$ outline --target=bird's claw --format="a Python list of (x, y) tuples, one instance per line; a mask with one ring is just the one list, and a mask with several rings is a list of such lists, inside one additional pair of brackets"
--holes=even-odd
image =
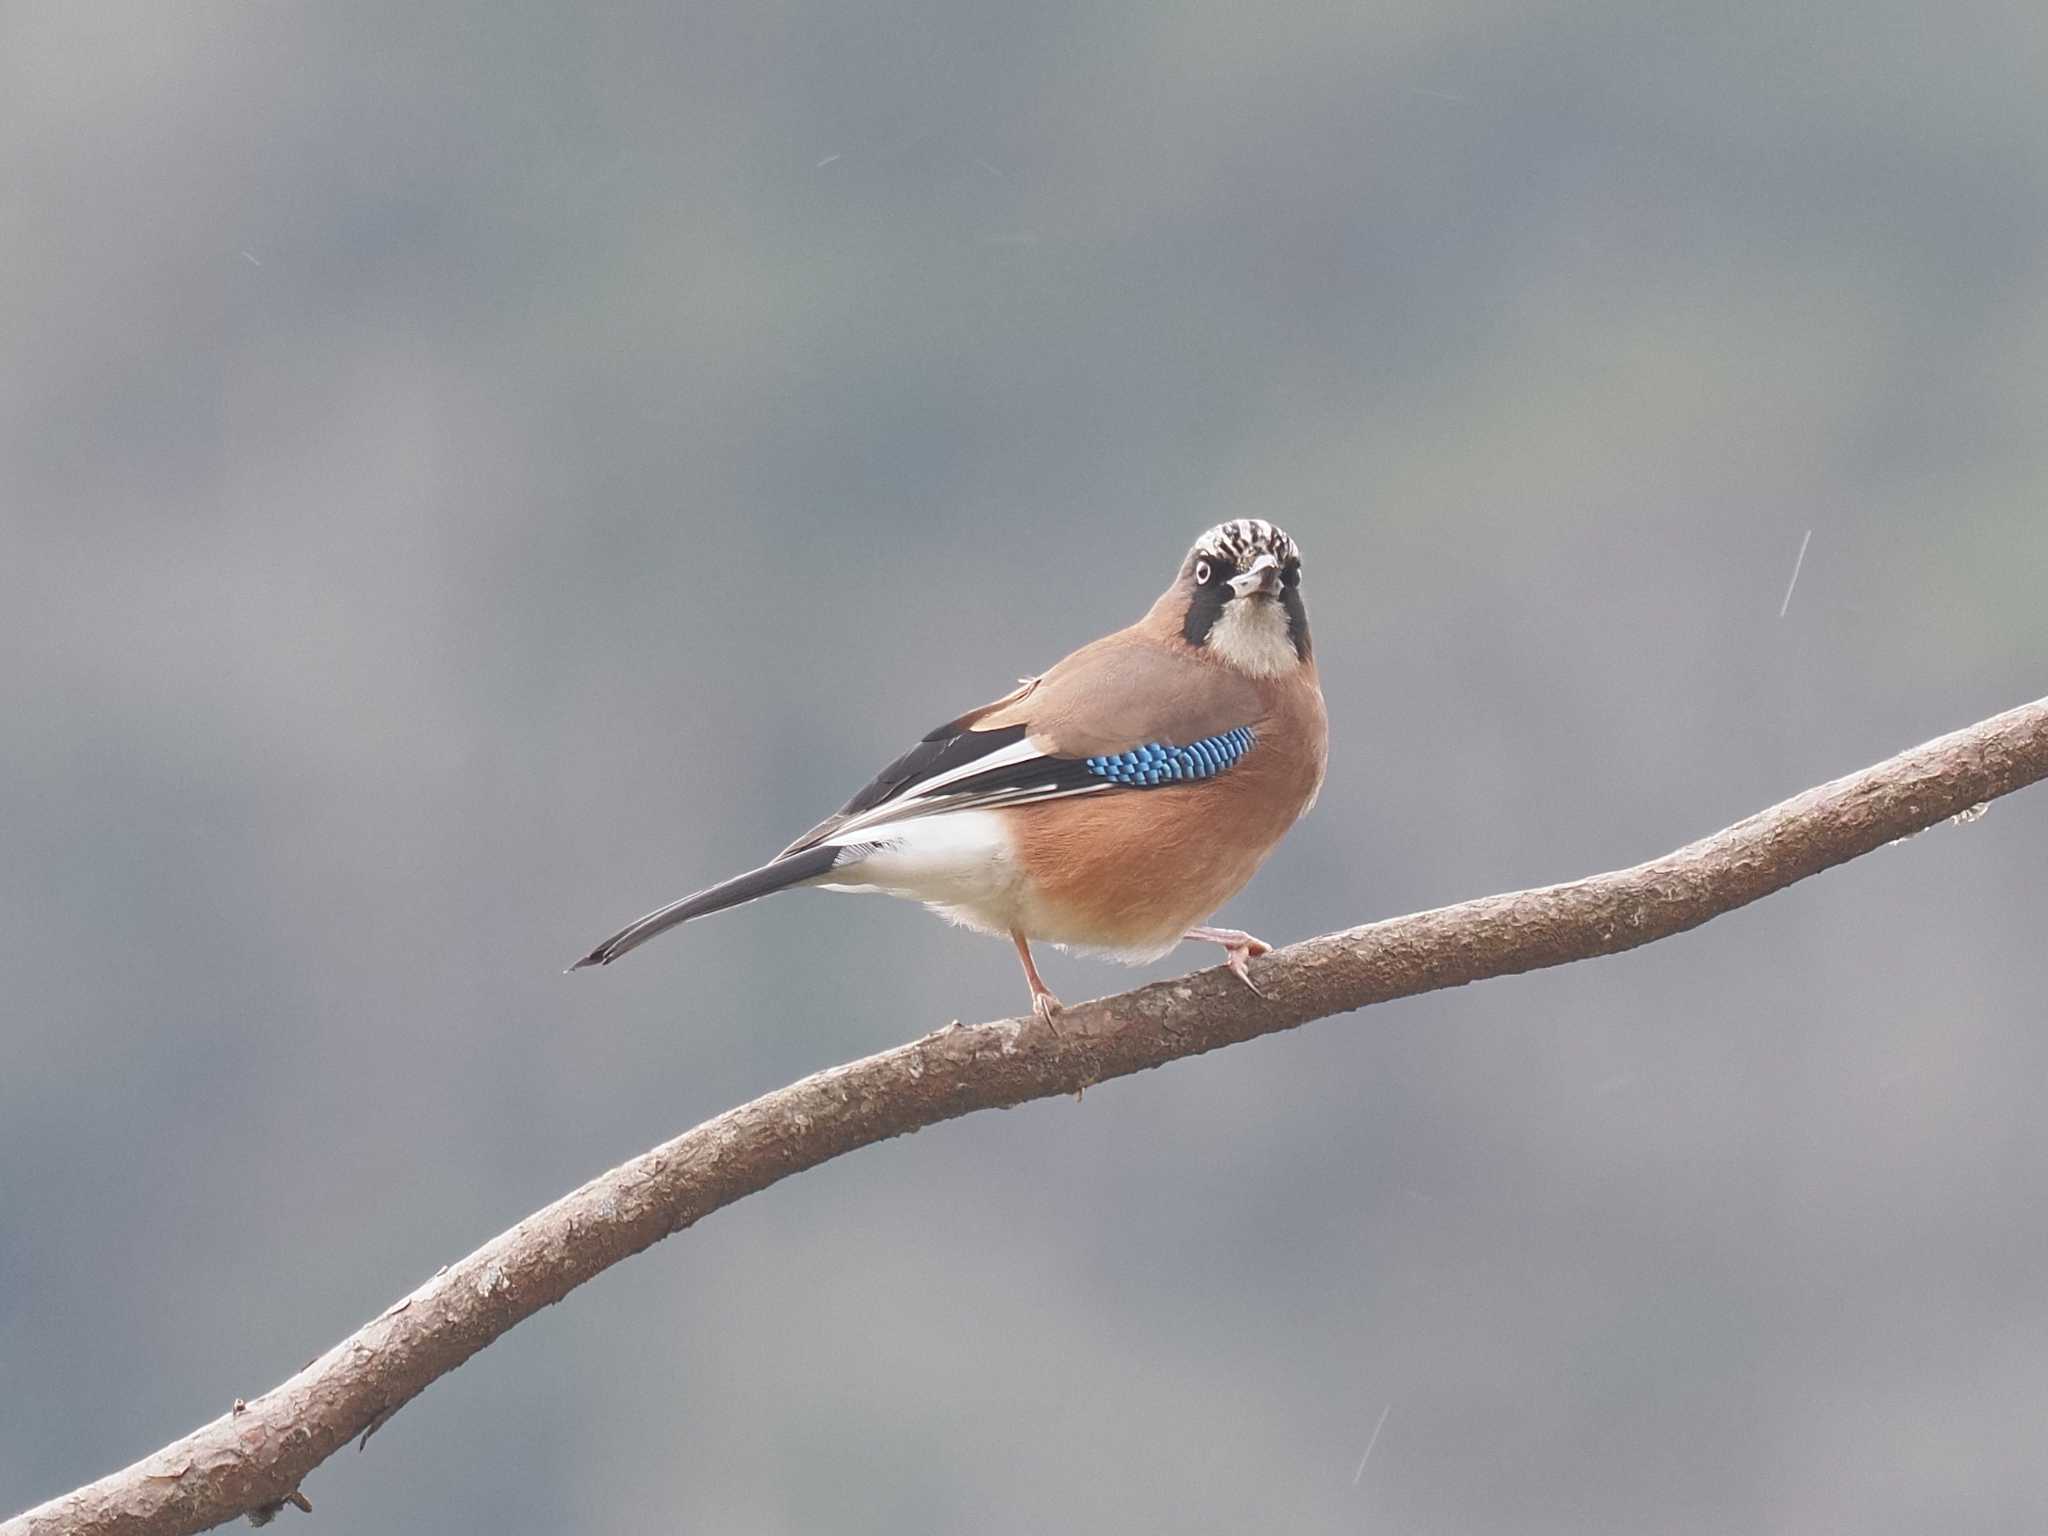
[(1251, 978), (1247, 966), (1248, 960), (1271, 952), (1271, 945), (1241, 930), (1203, 927), (1189, 930), (1187, 938), (1220, 944), (1225, 950), (1225, 965), (1255, 995), (1263, 999), (1266, 995)]
[(1250, 976), (1247, 965), (1248, 959), (1270, 952), (1270, 946), (1253, 939), (1248, 945), (1232, 946), (1226, 950), (1226, 967), (1255, 995), (1263, 999), (1266, 995)]
[(1032, 1002), (1033, 1016), (1055, 1035), (1060, 1033), (1056, 1020), (1058, 1015), (1064, 1011), (1064, 1006), (1056, 996), (1046, 991), (1034, 991)]

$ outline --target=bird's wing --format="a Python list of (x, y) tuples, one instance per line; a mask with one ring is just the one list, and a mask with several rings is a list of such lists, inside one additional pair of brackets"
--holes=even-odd
[(1229, 670), (1169, 646), (1124, 632), (1077, 651), (1039, 678), (1027, 680), (1012, 693), (935, 728), (830, 817), (785, 849), (783, 857), (828, 843), (843, 845), (901, 821), (956, 810), (981, 809), (1198, 779), (1224, 770), (1252, 746), (1252, 728), (1263, 712), (1257, 687)]

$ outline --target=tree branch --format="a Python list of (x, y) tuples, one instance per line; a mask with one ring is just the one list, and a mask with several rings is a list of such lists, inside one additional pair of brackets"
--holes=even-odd
[(2048, 776), (2048, 698), (2042, 698), (1805, 793), (1654, 861), (1569, 883), (1480, 899), (1310, 939), (1255, 962), (1256, 996), (1220, 967), (1079, 1006), (1062, 1015), (1057, 1035), (1027, 1018), (948, 1028), (877, 1055), (815, 1074), (725, 1113), (587, 1183), (445, 1269), (279, 1386), (129, 1467), (0, 1524), (0, 1536), (188, 1533), (293, 1500), (305, 1474), (524, 1319), (628, 1256), (753, 1192), (852, 1150), (967, 1113), (1059, 1094), (1373, 1003), (1623, 951), (1682, 931)]

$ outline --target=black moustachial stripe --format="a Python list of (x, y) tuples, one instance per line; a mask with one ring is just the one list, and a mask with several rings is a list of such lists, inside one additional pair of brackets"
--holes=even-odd
[(1183, 623), (1183, 637), (1189, 645), (1199, 648), (1207, 642), (1208, 636), (1232, 593), (1220, 575), (1208, 585), (1196, 588)]
[(1305, 605), (1297, 583), (1283, 586), (1281, 598), (1288, 617), (1288, 631), (1290, 640), (1299, 660), (1307, 662), (1312, 651)]
[[(1200, 647), (1206, 644), (1211, 630), (1229, 601), (1249, 601), (1253, 599), (1234, 599), (1226, 578), (1220, 576), (1207, 585), (1196, 588), (1183, 623), (1183, 637), (1191, 646)], [(1287, 617), (1289, 639), (1299, 659), (1305, 662), (1310, 658), (1311, 646), (1305, 605), (1297, 585), (1283, 585), (1279, 597)]]

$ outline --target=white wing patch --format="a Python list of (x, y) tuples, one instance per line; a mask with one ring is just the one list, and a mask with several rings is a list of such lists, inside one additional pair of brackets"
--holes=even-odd
[[(1027, 737), (917, 784), (914, 789), (856, 815), (821, 839), (820, 843), (839, 846), (878, 841), (877, 831), (941, 812), (948, 814), (1028, 803), (1047, 798), (1093, 792), (1112, 787), (1105, 779), (1077, 787), (1059, 783), (1053, 765), (1064, 760), (1053, 759)], [(962, 792), (957, 785), (990, 772), (1027, 765), (1040, 760), (1049, 764), (1045, 783), (1014, 782), (984, 793)]]

